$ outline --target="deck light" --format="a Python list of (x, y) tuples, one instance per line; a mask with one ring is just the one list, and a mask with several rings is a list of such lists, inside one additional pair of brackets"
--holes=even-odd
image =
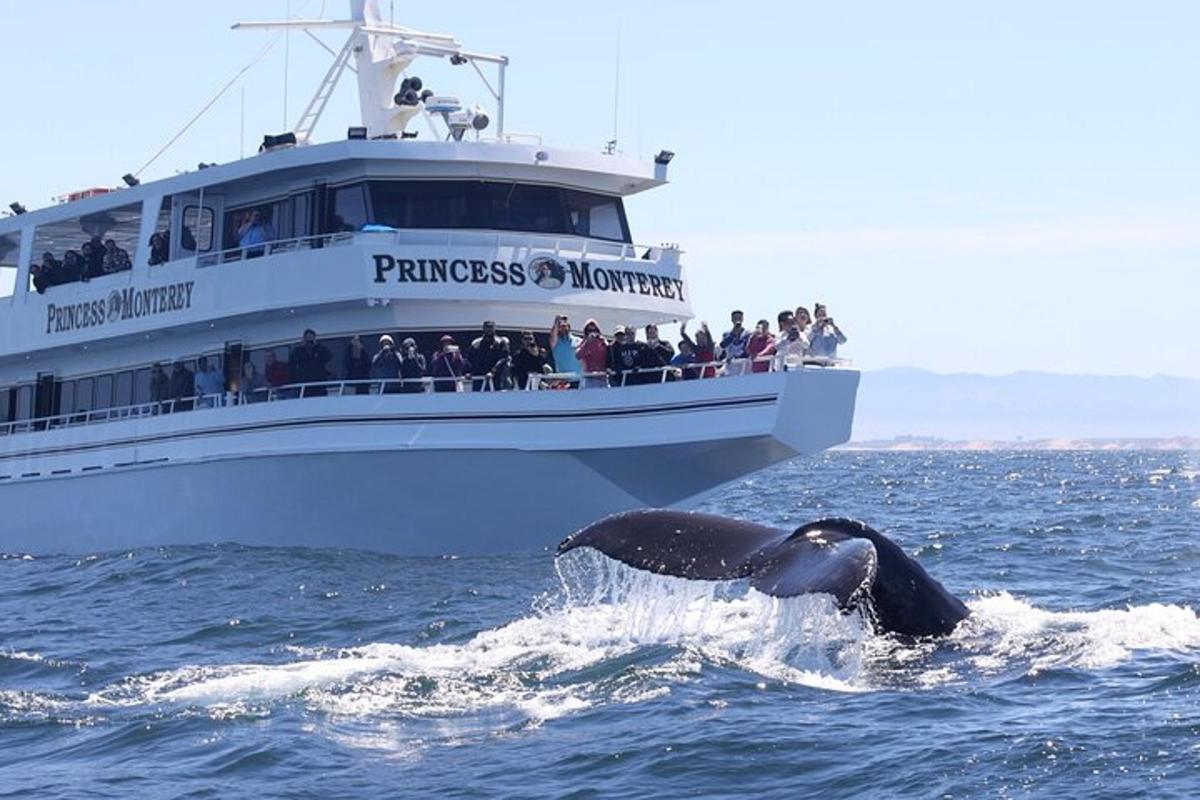
[(347, 129), (347, 140), (363, 140), (367, 139), (368, 128), (364, 126), (352, 126)]
[(131, 173), (126, 173), (122, 178), (123, 182), (129, 187), (132, 188), (137, 186), (140, 184), (140, 180)]
[(288, 132), (278, 135), (264, 135), (262, 144), (260, 148), (259, 152), (263, 152), (274, 149), (287, 146), (293, 146), (297, 144), (297, 138), (295, 132)]
[(468, 59), (466, 57), (459, 54), (452, 54), (449, 59), (451, 64), (457, 66), (462, 65), (468, 63)]
[(675, 155), (672, 151), (662, 150), (655, 156), (654, 160), (656, 164), (665, 165), (669, 164)]
[(27, 213), (27, 209), (19, 202), (14, 202), (9, 204), (9, 207), (12, 211), (14, 215), (19, 215)]

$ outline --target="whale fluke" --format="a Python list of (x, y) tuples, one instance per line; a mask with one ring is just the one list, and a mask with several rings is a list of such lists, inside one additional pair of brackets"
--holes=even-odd
[(714, 515), (668, 510), (640, 510), (611, 515), (573, 534), (559, 544), (558, 556), (580, 547), (590, 547), (636, 569), (695, 580), (747, 580), (757, 590), (779, 598), (814, 593), (831, 594), (845, 610), (866, 602), (877, 625), (883, 630), (913, 636), (947, 635), (969, 613), (967, 608), (889, 538), (860, 522), (839, 517), (811, 522), (791, 532)]

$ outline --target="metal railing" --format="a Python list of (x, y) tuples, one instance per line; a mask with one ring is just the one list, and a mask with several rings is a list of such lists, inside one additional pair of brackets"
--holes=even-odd
[(675, 248), (618, 242), (574, 235), (550, 236), (543, 234), (514, 231), (446, 229), (398, 229), (393, 230), (341, 232), (284, 239), (231, 248), (198, 255), (195, 260), (198, 267), (206, 267), (291, 252), (349, 245), (354, 244), (358, 237), (392, 237), (397, 245), (475, 246), (500, 247), (519, 246), (535, 252), (550, 252), (557, 256), (566, 255), (576, 258), (605, 256), (658, 263), (666, 253), (679, 253)]
[[(428, 376), (404, 379), (337, 380), (291, 384), (159, 400), (112, 408), (63, 413), (52, 416), (0, 423), (0, 436), (83, 426), (102, 423), (227, 407), (320, 397), (338, 397), (372, 395), (503, 392), (492, 376)], [(815, 367), (847, 366), (850, 362), (841, 359), (807, 358), (796, 364), (782, 364), (773, 356), (752, 359), (738, 359), (649, 368), (632, 368), (628, 370), (578, 373), (529, 373), (525, 386), (511, 391), (545, 391), (567, 389), (606, 389), (753, 375)], [(753, 369), (758, 364), (765, 365), (764, 369)]]
[(199, 255), (196, 260), (197, 267), (208, 267), (224, 263), (246, 260), (272, 255), (298, 251), (350, 245), (354, 243), (356, 234), (349, 232), (340, 233), (322, 234), (278, 240), (233, 248)]

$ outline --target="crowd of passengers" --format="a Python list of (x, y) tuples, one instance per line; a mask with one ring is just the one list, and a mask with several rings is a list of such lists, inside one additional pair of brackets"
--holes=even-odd
[[(398, 347), (392, 335), (382, 335), (373, 354), (356, 334), (345, 348), (339, 376), (333, 372), (334, 355), (310, 328), (284, 361), (268, 349), (263, 373), (249, 360), (242, 367), (237, 388), (243, 402), (261, 402), (272, 391), (283, 397), (325, 396), (331, 382), (346, 381), (354, 393), (423, 393), (431, 384), (433, 392), (492, 391), (529, 388), (531, 376), (539, 376), (549, 388), (594, 388), (687, 380), (795, 368), (810, 359), (837, 359), (837, 348), (848, 339), (819, 302), (811, 315), (805, 307), (779, 312), (776, 332), (764, 318), (751, 330), (745, 327), (743, 311), (732, 311), (730, 328), (717, 340), (704, 322), (692, 337), (682, 323), (677, 347), (660, 338), (657, 325), (646, 325), (642, 340), (632, 326), (617, 326), (607, 338), (596, 321), (588, 319), (581, 338), (572, 333), (568, 316), (557, 316), (549, 332), (549, 349), (540, 346), (533, 331), (522, 331), (517, 347), (489, 321), (483, 323), (481, 334), (463, 350), (452, 335), (442, 335), (437, 351), (428, 355), (419, 352), (415, 338), (403, 338)], [(170, 403), (177, 408), (217, 405), (225, 401), (229, 382), (217, 359), (198, 358), (195, 373), (181, 361), (175, 362), (169, 374), (161, 363), (152, 367), (150, 393), (154, 403)]]
[(31, 265), (30, 274), (37, 293), (43, 293), (52, 286), (88, 280), (131, 269), (132, 265), (128, 252), (118, 246), (114, 239), (103, 240), (95, 236), (81, 245), (79, 249), (68, 249), (60, 260), (49, 250), (43, 254), (41, 263)]
[[(43, 253), (41, 263), (33, 263), (30, 268), (30, 275), (35, 289), (39, 294), (54, 286), (86, 281), (131, 269), (132, 263), (128, 251), (120, 247), (114, 239), (103, 240), (99, 237), (93, 237), (78, 248), (66, 250), (61, 259), (49, 251)], [(153, 233), (148, 242), (150, 250), (149, 262), (152, 266), (165, 263), (169, 260), (170, 230), (164, 230)], [(186, 249), (195, 249), (195, 243), (189, 229), (185, 228), (181, 245)]]

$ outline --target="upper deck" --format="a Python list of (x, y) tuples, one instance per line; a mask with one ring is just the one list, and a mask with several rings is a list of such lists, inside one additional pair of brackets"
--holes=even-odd
[[(486, 316), (510, 327), (545, 327), (552, 303), (607, 322), (660, 322), (690, 317), (689, 292), (676, 249), (633, 245), (620, 198), (665, 182), (665, 165), (514, 143), (350, 140), (282, 150), (0, 220), (0, 258), (17, 269), (13, 295), (0, 301), (0, 361), (34, 355), (54, 360), (54, 351), (98, 344), (142, 343), (152, 334), (221, 328), (224, 321), (254, 315), (259, 322), (277, 317), (293, 328), (295, 314), (339, 306), (364, 313), (396, 303), (406, 308), (388, 312), (416, 325), (474, 324)], [(129, 252), (132, 269), (34, 290), (30, 269), (43, 252), (59, 257), (95, 235)], [(270, 233), (243, 247), (244, 218), (258, 212)], [(169, 250), (156, 252), (151, 240), (162, 235)]]

